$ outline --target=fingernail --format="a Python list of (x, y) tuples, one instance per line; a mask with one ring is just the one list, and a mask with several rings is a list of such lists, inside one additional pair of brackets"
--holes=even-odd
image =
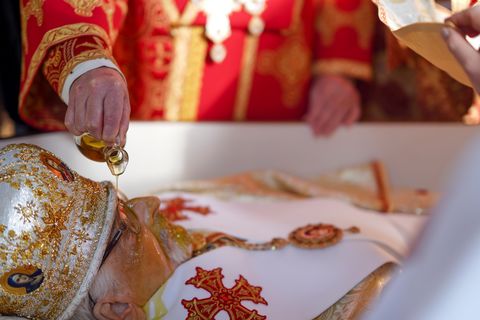
[(441, 33), (442, 31), (442, 34), (444, 38), (448, 38), (450, 35), (450, 31), (448, 27), (443, 27)]

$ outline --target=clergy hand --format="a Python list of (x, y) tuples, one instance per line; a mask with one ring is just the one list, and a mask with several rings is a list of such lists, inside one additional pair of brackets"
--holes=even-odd
[(126, 83), (120, 73), (114, 69), (102, 67), (87, 72), (77, 79), (73, 84), (70, 90), (69, 102), (65, 118), (65, 125), (70, 132), (75, 135), (80, 135), (87, 132), (96, 138), (104, 141), (110, 144), (119, 143), (124, 146), (129, 123), (130, 109), (129, 97)]
[(359, 119), (361, 113), (360, 96), (357, 90), (352, 82), (344, 77), (336, 75), (321, 75), (316, 78), (313, 83), (310, 92), (309, 110), (305, 118), (307, 122), (310, 126), (315, 136), (332, 134), (339, 126), (344, 125), (349, 126)]
[(458, 60), (470, 78), (475, 89), (479, 94), (480, 90), (480, 53), (477, 51), (466, 41), (465, 36), (473, 37), (480, 34), (480, 6), (476, 6), (455, 14), (446, 20), (451, 22), (458, 28), (444, 28), (443, 33), (449, 47), (449, 48)]

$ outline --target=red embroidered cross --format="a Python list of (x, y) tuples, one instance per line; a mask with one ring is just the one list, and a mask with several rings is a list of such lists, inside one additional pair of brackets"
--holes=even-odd
[(228, 313), (230, 320), (258, 320), (267, 319), (267, 317), (259, 314), (256, 310), (252, 310), (248, 309), (241, 304), (242, 301), (251, 301), (257, 304), (260, 303), (268, 305), (267, 301), (260, 295), (262, 288), (250, 285), (246, 279), (240, 275), (233, 287), (229, 289), (225, 287), (222, 281), (224, 277), (222, 273), (222, 268), (217, 268), (210, 271), (197, 267), (195, 276), (186, 281), (186, 284), (190, 284), (207, 291), (212, 295), (208, 298), (204, 299), (193, 298), (192, 300), (182, 300), (182, 304), (189, 311), (186, 320), (194, 320), (202, 319), (207, 320), (214, 319), (217, 314), (222, 310)]
[(164, 215), (168, 220), (173, 221), (186, 220), (189, 218), (182, 211), (190, 211), (195, 212), (202, 215), (206, 215), (211, 213), (210, 207), (206, 206), (189, 206), (187, 203), (191, 202), (191, 200), (187, 200), (180, 197), (165, 200), (161, 200), (160, 213)]

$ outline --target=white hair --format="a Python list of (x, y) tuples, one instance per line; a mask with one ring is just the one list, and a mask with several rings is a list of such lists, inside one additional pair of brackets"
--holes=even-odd
[[(115, 290), (116, 284), (116, 280), (111, 269), (105, 266), (100, 269), (95, 278), (90, 289), (90, 294), (94, 301), (106, 296), (110, 291)], [(70, 319), (73, 320), (96, 320), (96, 319), (93, 313), (93, 307), (90, 300), (88, 294), (80, 304)]]

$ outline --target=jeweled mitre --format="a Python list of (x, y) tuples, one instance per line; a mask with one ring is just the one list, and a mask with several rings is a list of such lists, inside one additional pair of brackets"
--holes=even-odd
[(36, 146), (23, 144), (7, 146), (0, 151), (0, 315), (14, 315), (34, 319), (51, 320), (68, 320), (81, 301), (85, 297), (97, 271), (109, 237), (116, 210), (116, 192), (110, 183), (98, 183), (82, 177), (70, 169), (53, 154)]

